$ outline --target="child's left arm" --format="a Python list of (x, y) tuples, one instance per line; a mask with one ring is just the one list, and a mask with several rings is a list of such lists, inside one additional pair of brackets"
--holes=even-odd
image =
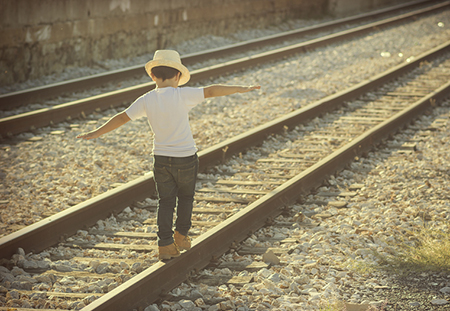
[(223, 85), (217, 84), (219, 85), (214, 85), (208, 86), (203, 88), (204, 92), (204, 97), (207, 98), (213, 97), (224, 96), (233, 94), (238, 93), (245, 93), (251, 91), (262, 88), (258, 85), (244, 86), (235, 86)]
[(80, 138), (88, 140), (100, 137), (100, 136), (109, 132), (121, 126), (131, 120), (128, 116), (125, 111), (122, 112), (117, 114), (100, 127), (90, 132), (78, 135), (77, 138)]

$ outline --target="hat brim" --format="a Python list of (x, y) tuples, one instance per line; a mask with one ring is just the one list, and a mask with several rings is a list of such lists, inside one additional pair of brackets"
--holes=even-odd
[(183, 85), (187, 83), (190, 79), (190, 73), (188, 69), (183, 65), (177, 62), (172, 61), (168, 60), (152, 60), (148, 62), (147, 62), (145, 66), (145, 69), (148, 75), (150, 76), (152, 68), (160, 66), (164, 66), (174, 68), (181, 72), (181, 75), (180, 80), (178, 85)]

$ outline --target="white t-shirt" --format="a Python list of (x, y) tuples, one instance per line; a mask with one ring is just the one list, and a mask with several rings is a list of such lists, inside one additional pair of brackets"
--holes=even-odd
[(132, 121), (142, 117), (147, 117), (150, 126), (154, 134), (154, 139), (153, 154), (157, 155), (177, 157), (187, 157), (195, 154), (197, 150), (190, 127), (188, 112), (195, 106), (204, 100), (203, 88), (182, 87), (184, 88), (163, 87), (165, 88), (157, 88), (141, 96), (124, 111)]

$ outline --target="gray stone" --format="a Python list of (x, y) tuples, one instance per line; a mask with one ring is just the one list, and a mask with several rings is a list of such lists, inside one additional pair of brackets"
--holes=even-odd
[(54, 267), (55, 270), (61, 272), (70, 272), (74, 270), (69, 266), (62, 264), (55, 264)]
[(26, 274), (26, 272), (22, 269), (17, 267), (13, 267), (12, 271), (11, 269), (11, 273), (14, 277), (15, 276)]
[(37, 264), (39, 269), (43, 269), (48, 270), (50, 269), (50, 266), (51, 262), (49, 261), (43, 260), (45, 261), (38, 261)]
[(7, 299), (18, 299), (20, 298), (20, 294), (19, 292), (15, 290), (12, 290), (8, 292), (6, 296)]
[(262, 258), (265, 263), (269, 263), (275, 265), (281, 264), (280, 263), (280, 259), (274, 254), (272, 250), (268, 250), (265, 254), (263, 254)]
[(449, 303), (446, 299), (434, 299), (430, 302), (434, 305), (445, 305)]
[(133, 263), (133, 264), (131, 268), (131, 270), (136, 272), (138, 273), (142, 271), (141, 265), (142, 266), (140, 262), (137, 262)]
[(184, 309), (182, 310), (191, 310), (195, 307), (196, 307), (195, 303), (190, 300), (183, 300), (177, 303)]
[(109, 263), (107, 262), (103, 262), (99, 264), (95, 270), (97, 273), (102, 274), (107, 273), (109, 270)]
[(30, 261), (26, 260), (23, 263), (23, 268), (26, 269), (36, 269), (38, 268), (38, 264), (34, 261)]
[(159, 309), (156, 304), (152, 304), (154, 305), (147, 306), (144, 310), (145, 311), (159, 311)]

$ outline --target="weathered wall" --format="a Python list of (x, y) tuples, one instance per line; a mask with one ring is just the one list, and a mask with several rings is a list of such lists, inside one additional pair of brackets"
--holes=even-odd
[(36, 78), (47, 74), (60, 72), (67, 66), (82, 66), (91, 65), (97, 60), (142, 55), (146, 53), (151, 55), (154, 50), (201, 35), (212, 34), (221, 35), (246, 27), (256, 27), (278, 22), (284, 19), (324, 15), (327, 0), (139, 0), (0, 0), (0, 84), (8, 84)]
[(57, 73), (69, 66), (89, 66), (98, 60), (137, 56), (147, 54), (151, 55), (154, 51), (177, 43), (184, 40), (207, 34), (222, 35), (247, 27), (262, 27), (291, 18), (319, 17), (328, 14), (339, 16), (351, 12), (370, 9), (398, 2), (406, 2), (404, 0), (173, 0), (0, 0), (0, 84), (4, 85), (36, 78), (53, 73)]
[(328, 12), (329, 14), (337, 17), (370, 10), (378, 9), (384, 7), (391, 6), (407, 2), (411, 2), (411, 0), (329, 0), (328, 7)]

